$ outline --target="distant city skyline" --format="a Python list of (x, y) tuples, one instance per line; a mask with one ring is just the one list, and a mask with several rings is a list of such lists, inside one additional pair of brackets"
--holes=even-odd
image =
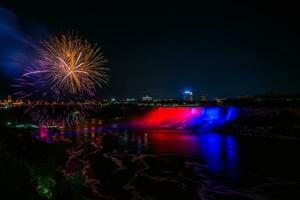
[[(155, 3), (147, 6), (142, 6), (136, 2), (120, 3), (117, 8), (112, 2), (102, 2), (100, 7), (96, 4), (79, 4), (63, 1), (58, 8), (55, 2), (47, 3), (43, 1), (39, 2), (10, 0), (1, 2), (0, 9), (0, 87), (0, 98), (13, 93), (11, 85), (20, 68), (28, 64), (28, 47), (37, 43), (49, 33), (56, 33), (74, 30), (78, 32), (90, 41), (96, 42), (101, 46), (105, 56), (108, 60), (109, 74), (111, 78), (107, 85), (96, 93), (98, 97), (141, 97), (145, 95), (167, 98), (175, 97), (179, 99), (183, 90), (188, 87), (192, 89), (194, 94), (203, 94), (209, 96), (232, 97), (245, 94), (250, 95), (270, 93), (292, 93), (300, 91), (300, 80), (298, 76), (300, 63), (298, 57), (300, 50), (299, 26), (295, 26), (299, 20), (297, 7), (282, 1), (269, 3), (268, 1), (244, 1), (239, 4), (232, 4), (222, 1), (217, 3), (205, 2), (200, 2), (192, 4), (160, 2), (158, 7)], [(24, 61), (22, 65), (15, 63), (16, 59)]]

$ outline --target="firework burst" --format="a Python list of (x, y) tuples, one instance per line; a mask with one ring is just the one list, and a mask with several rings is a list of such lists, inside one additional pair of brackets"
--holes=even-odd
[[(105, 67), (106, 60), (104, 59), (103, 54), (97, 45), (93, 45), (74, 34), (67, 35), (61, 35), (52, 37), (47, 41), (42, 42), (42, 44), (39, 53), (38, 59), (34, 65), (26, 68), (26, 70), (22, 77), (25, 79), (29, 79), (35, 76), (35, 82), (40, 84), (36, 86), (38, 87), (44, 86), (58, 94), (65, 95), (72, 94), (72, 95), (85, 93), (94, 94), (96, 87), (102, 87), (107, 82), (109, 77), (107, 74), (108, 68)], [(45, 84), (40, 85), (41, 81)]]
[[(89, 106), (82, 103), (66, 105), (66, 102), (84, 102), (92, 99), (98, 87), (102, 87), (109, 79), (108, 73), (108, 68), (105, 67), (106, 61), (99, 47), (90, 43), (86, 40), (81, 39), (77, 34), (67, 34), (65, 35), (59, 35), (51, 37), (46, 41), (42, 42), (37, 51), (36, 57), (30, 65), (26, 67), (23, 73), (16, 79), (16, 84), (12, 85), (16, 90), (15, 95), (19, 98), (25, 100), (32, 100), (27, 103), (28, 107), (25, 111), (35, 122), (48, 125), (52, 125), (60, 123), (71, 125), (80, 121), (88, 115)], [(61, 104), (62, 106), (57, 106)]]

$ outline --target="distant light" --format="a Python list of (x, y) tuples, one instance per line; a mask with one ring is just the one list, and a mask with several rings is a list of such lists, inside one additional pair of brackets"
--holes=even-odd
[(7, 125), (11, 125), (11, 122), (7, 122)]
[(186, 94), (190, 94), (192, 92), (188, 90), (187, 90), (183, 92)]
[(117, 100), (115, 98), (111, 98), (112, 103), (113, 102)]

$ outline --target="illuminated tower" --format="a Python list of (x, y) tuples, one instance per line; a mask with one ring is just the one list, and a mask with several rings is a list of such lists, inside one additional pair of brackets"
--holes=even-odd
[(188, 96), (188, 101), (193, 101), (193, 93), (191, 91)]
[(185, 91), (184, 92), (184, 100), (187, 101), (193, 101), (193, 95), (192, 91), (187, 90)]

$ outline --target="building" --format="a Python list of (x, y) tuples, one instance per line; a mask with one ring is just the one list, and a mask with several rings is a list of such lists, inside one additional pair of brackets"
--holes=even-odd
[(250, 98), (246, 95), (239, 95), (241, 96), (237, 96), (236, 99), (241, 100), (245, 100)]
[(199, 101), (202, 102), (207, 101), (206, 96), (202, 95), (201, 94), (198, 98)]
[(125, 101), (129, 103), (134, 103), (138, 101), (134, 98), (126, 98)]
[(217, 104), (223, 104), (224, 101), (228, 99), (224, 98), (217, 97), (214, 99)]
[(152, 101), (153, 99), (153, 98), (147, 95), (143, 97), (142, 96), (142, 101)]
[(184, 100), (187, 101), (193, 101), (193, 95), (192, 91), (187, 90), (185, 91), (184, 92)]

